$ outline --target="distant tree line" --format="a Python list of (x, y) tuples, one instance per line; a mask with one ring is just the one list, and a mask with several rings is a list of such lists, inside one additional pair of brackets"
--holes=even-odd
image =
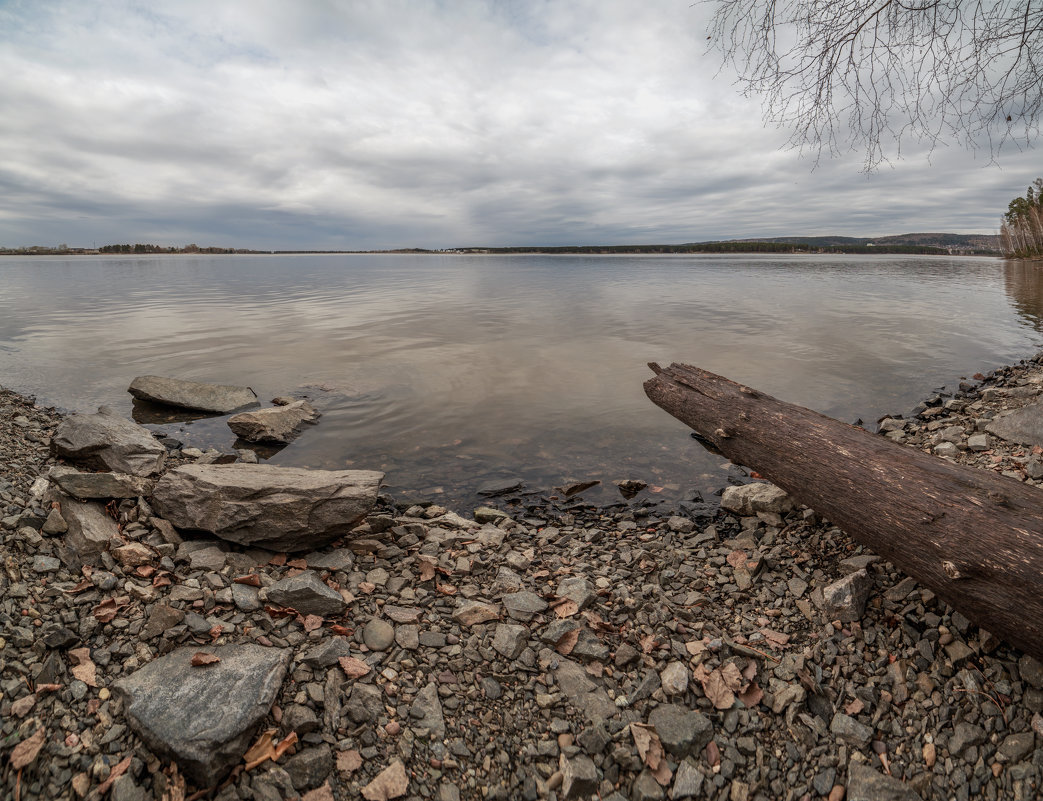
[(106, 245), (98, 248), (98, 252), (105, 253), (144, 254), (167, 253), (190, 253), (223, 254), (256, 252), (248, 250), (216, 247), (201, 247), (195, 244), (190, 244), (183, 247), (164, 246), (138, 243), (133, 245), (129, 244), (118, 244)]
[(812, 245), (789, 242), (731, 240), (673, 245), (568, 246), (544, 247), (463, 248), (456, 251), (465, 253), (518, 254), (575, 254), (598, 255), (625, 254), (740, 253), (897, 254), (946, 255), (950, 253), (948, 248), (920, 245)]
[(1016, 198), (1011, 201), (1003, 218), (1000, 232), (1005, 255), (1016, 258), (1036, 258), (1043, 257), (1043, 178), (1037, 178), (1028, 188), (1025, 196)]

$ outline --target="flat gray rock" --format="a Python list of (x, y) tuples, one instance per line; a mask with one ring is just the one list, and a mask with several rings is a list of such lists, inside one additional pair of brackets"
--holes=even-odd
[(438, 694), (438, 688), (434, 682), (430, 682), (418, 693), (410, 708), (409, 715), (415, 721), (412, 725), (417, 729), (425, 731), (428, 737), (435, 739), (439, 739), (445, 736), (445, 726), (442, 707)]
[(922, 801), (921, 797), (911, 786), (892, 776), (887, 775), (869, 766), (851, 761), (848, 768), (848, 782), (846, 792), (847, 801)]
[(100, 563), (100, 554), (109, 549), (112, 542), (121, 538), (117, 524), (100, 503), (92, 502), (86, 503), (60, 495), (53, 491), (47, 495), (49, 501), (57, 500), (61, 505), (62, 517), (67, 527), (65, 538), (66, 543), (81, 561), (88, 564)]
[(356, 470), (332, 471), (254, 464), (196, 465), (181, 466), (165, 474), (157, 484), (153, 496), (153, 506), (160, 515), (178, 528), (205, 531), (223, 539), (243, 545), (291, 552), (310, 551), (329, 543), (350, 532), (374, 506), (383, 476), (381, 472)]
[(204, 383), (151, 375), (135, 377), (128, 390), (133, 396), (145, 401), (197, 411), (225, 414), (257, 404), (257, 395), (249, 387)]
[(81, 472), (69, 467), (57, 466), (51, 469), (48, 478), (67, 494), (82, 500), (91, 499), (129, 498), (141, 497), (150, 495), (155, 482), (138, 476), (115, 472), (105, 472), (97, 473)]
[(166, 450), (148, 430), (121, 416), (108, 407), (102, 406), (96, 414), (89, 415), (77, 414), (64, 419), (52, 437), (51, 448), (55, 456), (102, 469), (139, 476), (147, 476), (160, 472), (165, 464)]
[[(187, 646), (155, 660), (114, 685), (124, 698), (124, 707), (131, 727), (155, 753), (175, 759), (185, 774), (204, 787), (213, 785), (240, 761), (258, 726), (270, 710), (285, 676), (292, 654), (290, 649), (269, 648), (252, 644), (214, 647)], [(192, 656), (201, 650), (219, 657), (220, 662), (202, 667), (191, 666)]]
[(302, 399), (291, 404), (243, 412), (230, 417), (227, 424), (237, 436), (249, 442), (270, 443), (288, 443), (298, 434), (302, 423), (315, 421), (320, 414), (309, 404)]
[(1027, 445), (1043, 444), (1043, 401), (1037, 401), (1013, 412), (995, 418), (986, 425), (986, 432), (1007, 441)]
[(294, 576), (282, 579), (268, 588), (267, 594), (269, 600), (281, 606), (290, 607), (303, 614), (313, 614), (323, 616), (339, 614), (347, 605), (340, 595), (321, 580), (315, 571), (309, 570)]

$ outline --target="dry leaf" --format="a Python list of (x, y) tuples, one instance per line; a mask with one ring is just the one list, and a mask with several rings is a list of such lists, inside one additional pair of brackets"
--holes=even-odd
[(67, 594), (78, 594), (93, 586), (91, 581), (88, 579), (84, 579), (70, 589), (63, 591)]
[(210, 629), (208, 633), (212, 641), (217, 639), (221, 635), (224, 630), (224, 626), (217, 624)]
[(259, 588), (261, 585), (260, 577), (256, 574), (248, 574), (234, 579), (233, 582), (239, 584)]
[(258, 739), (244, 755), (245, 769), (249, 771), (270, 759), (275, 761), (297, 742), (297, 732), (292, 732), (285, 738), (277, 744), (272, 744), (276, 729), (268, 729), (262, 733)]
[(431, 557), (422, 556), (418, 558), (420, 574), (420, 580), (425, 581), (433, 579), (436, 572), (436, 561)]
[(554, 610), (557, 617), (561, 619), (567, 618), (576, 615), (579, 611), (579, 606), (574, 600), (566, 599), (554, 606)]
[(172, 582), (169, 574), (164, 573), (158, 574), (154, 577), (152, 582), (153, 586), (158, 588), (161, 587), (170, 586)]
[(777, 647), (786, 645), (790, 639), (789, 635), (766, 628), (761, 628), (760, 632), (768, 642)]
[(728, 662), (721, 667), (722, 676), (727, 686), (731, 691), (736, 692), (746, 684), (740, 670), (734, 662)]
[(180, 774), (176, 764), (172, 762), (164, 772), (168, 777), (167, 783), (162, 795), (161, 801), (185, 801), (185, 779)]
[(740, 701), (748, 708), (752, 708), (760, 703), (763, 698), (764, 693), (755, 682), (751, 682), (747, 688), (738, 695)]
[(37, 695), (48, 692), (54, 692), (59, 690), (62, 688), (62, 684), (53, 683), (36, 684), (36, 691)]
[(367, 594), (371, 594), (376, 591), (376, 586), (373, 582), (363, 581), (359, 585), (359, 589), (362, 593)]
[(109, 623), (115, 618), (121, 609), (129, 604), (129, 597), (125, 596), (120, 598), (109, 598), (99, 604), (92, 612), (93, 616), (101, 623)]
[(751, 681), (756, 677), (757, 669), (757, 663), (751, 659), (742, 670), (742, 676), (747, 681)]
[(652, 634), (645, 634), (639, 640), (642, 652), (646, 654), (649, 654), (660, 646), (661, 642), (655, 638)]
[(737, 570), (746, 570), (747, 554), (741, 550), (736, 550), (729, 553), (726, 558), (727, 563)]
[(371, 672), (372, 668), (362, 660), (349, 656), (344, 657), (340, 657), (338, 661), (342, 669), (347, 676), (352, 679), (357, 679), (362, 677)]
[(403, 795), (408, 791), (409, 781), (403, 763), (399, 760), (395, 760), (362, 789), (362, 796), (369, 801), (388, 801)]
[(693, 641), (685, 643), (686, 650), (692, 657), (697, 657), (706, 652), (707, 648), (706, 640), (701, 640), (699, 641)]
[(707, 698), (714, 704), (715, 708), (722, 710), (730, 709), (734, 703), (735, 697), (720, 669), (711, 672), (702, 683), (703, 690)]
[(363, 762), (362, 758), (359, 752), (355, 750), (339, 751), (336, 758), (336, 767), (338, 771), (349, 775), (355, 772), (362, 766)]
[(436, 584), (436, 588), (439, 593), (446, 595), (454, 595), (457, 593), (457, 589), (455, 586), (447, 584)]
[(302, 570), (307, 570), (307, 563), (306, 559), (302, 558), (296, 558), (298, 559), (289, 560), (286, 565), (291, 568)]
[(68, 652), (70, 657), (76, 661), (77, 665), (69, 669), (75, 678), (92, 687), (97, 687), (96, 668), (90, 657), (90, 650), (87, 646), (82, 648), (72, 649)]
[(322, 627), (323, 621), (323, 617), (313, 614), (309, 614), (304, 618), (303, 627), (306, 632), (314, 631)]
[[(666, 763), (665, 753), (658, 735), (653, 726), (634, 722), (630, 724), (630, 731), (635, 743), (638, 753), (645, 765), (647, 765), (654, 774)], [(669, 769), (667, 768), (667, 774), (669, 777)]]
[(46, 733), (45, 729), (41, 726), (32, 736), (21, 742), (13, 749), (10, 755), (10, 764), (14, 770), (20, 770), (30, 764), (35, 760), (45, 741)]
[(556, 651), (562, 655), (566, 655), (570, 654), (578, 642), (579, 629), (568, 632), (566, 632), (557, 643), (555, 647)]
[(139, 576), (143, 578), (148, 578), (152, 576), (156, 573), (156, 567), (149, 565), (143, 565), (136, 568), (134, 572)]
[(118, 778), (126, 772), (130, 765), (132, 760), (132, 756), (128, 755), (116, 765), (111, 770), (107, 779), (98, 786), (97, 791), (99, 796), (104, 795)]
[(856, 716), (864, 710), (864, 704), (859, 698), (855, 698), (845, 706), (845, 712), (850, 716)]
[(203, 652), (196, 652), (191, 659), (191, 665), (197, 667), (204, 666), (217, 663), (221, 661), (219, 657), (211, 653)]
[(349, 636), (353, 634), (353, 629), (346, 628), (346, 627), (338, 624), (330, 625), (331, 632), (337, 635), (344, 636)]

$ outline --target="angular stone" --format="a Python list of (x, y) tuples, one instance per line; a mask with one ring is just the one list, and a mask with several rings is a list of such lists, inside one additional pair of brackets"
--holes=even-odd
[(334, 760), (331, 748), (328, 744), (323, 743), (315, 747), (306, 748), (286, 760), (283, 767), (289, 775), (294, 788), (299, 791), (308, 790), (321, 784), (333, 769)]
[(259, 611), (263, 606), (259, 598), (259, 592), (258, 588), (234, 582), (231, 586), (232, 600), (237, 608), (244, 612), (250, 612)]
[(849, 763), (846, 796), (847, 801), (922, 801), (921, 796), (911, 786), (892, 776), (887, 775), (866, 765), (853, 761)]
[(873, 583), (866, 570), (861, 569), (823, 588), (823, 609), (831, 619), (838, 619), (842, 622), (858, 622), (861, 618)]
[(175, 407), (218, 414), (226, 414), (245, 407), (257, 404), (257, 395), (248, 387), (197, 382), (151, 375), (136, 377), (128, 389), (131, 395), (142, 400)]
[(709, 742), (713, 736), (713, 725), (709, 718), (699, 711), (691, 710), (681, 704), (661, 704), (654, 709), (649, 716), (648, 721), (655, 729), (666, 751), (678, 759), (682, 759), (691, 754), (698, 754)]
[(129, 567), (136, 567), (150, 564), (153, 560), (157, 558), (155, 553), (144, 544), (137, 542), (132, 542), (113, 549), (112, 554), (120, 564)]
[(477, 489), (477, 494), (487, 497), (497, 496), (519, 491), (525, 487), (524, 481), (520, 479), (504, 479), (502, 480), (487, 482)]
[(136, 498), (150, 495), (154, 486), (154, 481), (138, 476), (115, 472), (102, 472), (98, 473), (82, 472), (66, 466), (57, 466), (51, 469), (48, 478), (64, 492), (71, 496), (82, 500), (118, 498)]
[(581, 754), (569, 759), (562, 755), (560, 759), (560, 768), (563, 779), (561, 787), (563, 799), (573, 799), (586, 797), (597, 791), (598, 787), (597, 769), (592, 760), (586, 756)]
[(557, 590), (557, 596), (567, 598), (575, 602), (581, 610), (587, 606), (596, 596), (596, 594), (591, 584), (585, 579), (581, 577), (568, 577), (560, 580)]
[(531, 591), (522, 591), (503, 595), (501, 601), (509, 616), (524, 623), (530, 621), (536, 614), (541, 613), (548, 608), (547, 602)]
[(181, 610), (175, 608), (163, 603), (158, 603), (151, 608), (147, 622), (141, 632), (140, 637), (141, 641), (147, 641), (162, 634), (171, 628), (182, 623), (186, 614)]
[(298, 434), (302, 423), (315, 421), (319, 416), (318, 412), (303, 399), (290, 404), (244, 412), (232, 416), (228, 421), (228, 426), (238, 437), (249, 442), (276, 443), (288, 443)]
[(631, 790), (631, 801), (659, 801), (665, 797), (663, 790), (647, 767), (639, 775), (635, 781)]
[(686, 691), (688, 686), (689, 674), (687, 666), (683, 663), (675, 661), (668, 664), (663, 670), (660, 675), (661, 685), (664, 693), (668, 696), (682, 695)]
[(1018, 668), (1021, 679), (1037, 689), (1043, 689), (1043, 663), (1029, 655), (1023, 655), (1018, 661)]
[(97, 503), (84, 503), (66, 498), (62, 506), (62, 515), (68, 527), (65, 540), (82, 562), (95, 563), (102, 552), (108, 549), (113, 541), (119, 541), (119, 530), (115, 520), (107, 514), (103, 506)]
[(995, 418), (987, 424), (986, 429), (988, 433), (1010, 442), (1027, 445), (1043, 444), (1043, 401), (1037, 401), (1022, 408)]
[(953, 733), (948, 744), (949, 751), (954, 755), (960, 755), (967, 749), (972, 746), (978, 746), (985, 742), (986, 736), (984, 729), (976, 725), (964, 722), (955, 724)]
[(124, 708), (131, 727), (155, 753), (176, 759), (185, 774), (202, 787), (212, 786), (240, 760), (251, 741), (257, 727), (267, 714), (279, 691), (292, 655), (291, 649), (268, 648), (252, 644), (222, 646), (203, 649), (221, 659), (217, 663), (201, 667), (191, 665), (193, 655), (201, 649), (197, 646), (181, 648), (150, 663), (114, 685), (124, 698)]
[(64, 534), (68, 529), (68, 525), (58, 508), (52, 508), (47, 517), (41, 529), (42, 533), (48, 535), (55, 535)]
[(103, 406), (96, 415), (72, 415), (62, 420), (51, 441), (51, 451), (59, 457), (116, 472), (126, 473), (138, 476), (148, 476), (159, 472), (163, 469), (167, 451), (152, 435), (148, 430), (120, 416), (112, 410)]
[(516, 659), (526, 647), (529, 633), (528, 629), (523, 625), (501, 623), (497, 625), (492, 642), (492, 648), (509, 660)]
[(179, 528), (207, 531), (219, 537), (239, 544), (292, 552), (307, 551), (327, 544), (349, 532), (374, 506), (383, 476), (381, 472), (352, 470), (332, 471), (250, 464), (198, 465), (181, 466), (164, 475), (154, 489), (153, 504), (159, 514)]
[(747, 485), (727, 487), (721, 498), (721, 507), (742, 516), (752, 516), (760, 512), (782, 514), (786, 514), (794, 508), (793, 501), (783, 490), (769, 483), (752, 483)]
[(848, 715), (839, 712), (834, 715), (830, 725), (830, 731), (840, 743), (861, 748), (867, 747), (872, 739), (873, 730)]
[(701, 797), (701, 792), (704, 776), (695, 763), (690, 759), (684, 759), (678, 766), (671, 790), (671, 799), (678, 799), (694, 797)]
[(445, 736), (445, 726), (442, 708), (438, 693), (438, 685), (434, 682), (430, 682), (418, 693), (411, 706), (409, 712), (410, 718), (414, 721), (412, 725), (416, 728), (424, 731), (431, 739), (440, 739)]
[(471, 601), (464, 603), (453, 612), (452, 616), (454, 621), (468, 627), (498, 619), (500, 615), (495, 607), (488, 604), (476, 601)]
[(343, 636), (336, 636), (321, 639), (318, 644), (306, 652), (303, 657), (304, 663), (314, 668), (328, 668), (337, 664), (340, 657), (351, 656), (350, 641)]
[(282, 579), (268, 588), (268, 599), (279, 606), (290, 607), (303, 614), (313, 614), (323, 616), (340, 614), (347, 605), (341, 595), (324, 583), (315, 571), (307, 570), (295, 576)]

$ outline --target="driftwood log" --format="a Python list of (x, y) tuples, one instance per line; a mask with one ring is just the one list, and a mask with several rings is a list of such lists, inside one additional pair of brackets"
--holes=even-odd
[(700, 439), (733, 462), (751, 468), (924, 585), (980, 627), (1043, 660), (1043, 491), (988, 471), (954, 464), (799, 406), (790, 404), (696, 367), (674, 364), (667, 368), (649, 364), (656, 375), (644, 383), (645, 392), (653, 402), (692, 428)]

